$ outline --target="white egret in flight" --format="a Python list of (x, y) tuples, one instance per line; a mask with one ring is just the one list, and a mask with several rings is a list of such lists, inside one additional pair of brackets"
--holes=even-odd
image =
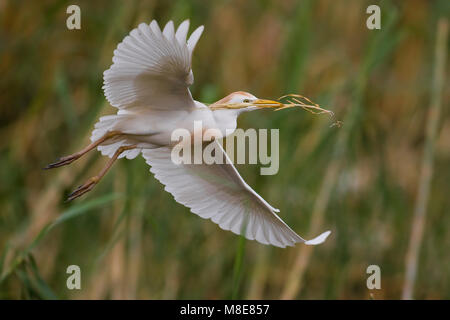
[(62, 158), (45, 168), (49, 169), (69, 164), (95, 148), (111, 159), (98, 175), (91, 178), (69, 195), (68, 200), (72, 200), (91, 190), (99, 181), (118, 158), (132, 159), (141, 154), (150, 166), (150, 170), (177, 202), (183, 204), (200, 217), (210, 219), (222, 228), (244, 236), (248, 239), (280, 247), (291, 246), (300, 243), (315, 245), (324, 242), (330, 230), (308, 241), (298, 235), (276, 214), (279, 210), (271, 206), (244, 181), (219, 143), (214, 140), (224, 160), (224, 164), (175, 164), (171, 159), (172, 142), (171, 133), (178, 128), (185, 128), (192, 131), (194, 121), (202, 121), (203, 128), (214, 128), (224, 135), (237, 127), (236, 119), (241, 113), (266, 108), (281, 109), (289, 106), (277, 101), (259, 99), (247, 92), (235, 92), (209, 106), (194, 100), (188, 88), (194, 81), (191, 65), (193, 51), (203, 31), (203, 26), (198, 27), (186, 41), (190, 21), (186, 20), (175, 30), (173, 22), (169, 21), (162, 31), (155, 20), (148, 25), (143, 23), (129, 33), (118, 46), (114, 53), (112, 66), (104, 72), (104, 92), (109, 103), (118, 109), (117, 114), (100, 117), (91, 136), (91, 144), (79, 152)]

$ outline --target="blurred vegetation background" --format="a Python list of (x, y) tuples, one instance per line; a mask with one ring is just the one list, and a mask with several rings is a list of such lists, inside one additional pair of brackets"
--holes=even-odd
[[(406, 254), (409, 242), (426, 134), (426, 124), (431, 99), (437, 20), (450, 14), (449, 0), (372, 1), (280, 0), (180, 1), (0, 1), (0, 298), (123, 299), (224, 299), (228, 298), (359, 299), (399, 299), (404, 285)], [(40, 169), (60, 156), (72, 153), (89, 143), (89, 134), (99, 116), (116, 112), (105, 100), (102, 90), (102, 72), (110, 66), (114, 48), (137, 24), (155, 19), (162, 25), (172, 18), (176, 25), (188, 17), (192, 28), (203, 24), (206, 28), (193, 57), (194, 84), (191, 90), (195, 99), (211, 103), (233, 91), (244, 90), (264, 98), (276, 98), (287, 93), (301, 93), (336, 113), (336, 120), (344, 121), (342, 127), (332, 126), (330, 118), (292, 109), (280, 112), (259, 111), (240, 116), (238, 124), (240, 128), (280, 128), (280, 171), (275, 176), (260, 176), (258, 164), (237, 167), (248, 183), (270, 203), (281, 210), (281, 217), (301, 235), (310, 237), (331, 228), (332, 234), (324, 244), (314, 248), (303, 246), (281, 249), (247, 241), (195, 215), (174, 200), (153, 177), (143, 159), (120, 160), (95, 189), (85, 197), (72, 203), (63, 203), (68, 193), (102, 167), (107, 160), (95, 152), (67, 167), (45, 172)], [(434, 170), (419, 261), (414, 298), (450, 299), (450, 196), (450, 149), (449, 84), (446, 80), (434, 154)], [(381, 8), (382, 30), (366, 29), (367, 6), (377, 3)], [(77, 3), (81, 9), (81, 30), (66, 29), (66, 7)], [(368, 290), (366, 268), (373, 263), (381, 267), (382, 290)], [(68, 290), (66, 268), (74, 264), (81, 267), (82, 290)]]

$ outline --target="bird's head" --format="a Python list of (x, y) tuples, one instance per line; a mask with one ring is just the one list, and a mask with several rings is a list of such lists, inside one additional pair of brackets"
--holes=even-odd
[(266, 108), (272, 109), (276, 111), (289, 108), (298, 107), (302, 108), (312, 113), (317, 114), (326, 113), (333, 117), (333, 112), (329, 110), (322, 108), (317, 104), (313, 102), (309, 99), (299, 94), (290, 94), (282, 96), (278, 100), (284, 99), (287, 101), (284, 102), (272, 100), (260, 99), (249, 93), (241, 91), (232, 93), (209, 106), (209, 108), (213, 110), (232, 110), (237, 111), (238, 114), (244, 111), (251, 111)]
[(234, 92), (214, 103), (209, 106), (212, 110), (225, 109), (240, 109), (240, 111), (250, 111), (257, 110), (263, 108), (278, 108), (283, 107), (283, 103), (276, 101), (272, 100), (260, 99), (249, 93), (241, 91), (237, 91), (239, 92)]

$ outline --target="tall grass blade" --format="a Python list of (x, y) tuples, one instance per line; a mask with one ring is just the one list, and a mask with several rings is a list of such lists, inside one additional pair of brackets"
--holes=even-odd
[(408, 300), (413, 299), (414, 293), (414, 287), (417, 275), (419, 255), (424, 232), (427, 208), (433, 172), (433, 165), (435, 146), (435, 142), (437, 135), (439, 121), (442, 105), (443, 87), (444, 87), (446, 59), (448, 53), (447, 49), (448, 27), (448, 19), (442, 18), (438, 21), (435, 52), (435, 61), (430, 110), (426, 128), (426, 138), (423, 157), (417, 193), (418, 193), (413, 216), (412, 226), (407, 254), (406, 255), (405, 268), (406, 268), (404, 284), (402, 294), (402, 298)]

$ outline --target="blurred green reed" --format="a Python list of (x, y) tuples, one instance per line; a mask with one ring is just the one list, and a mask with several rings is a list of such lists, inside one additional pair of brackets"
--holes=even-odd
[[(382, 1), (382, 30), (369, 31), (365, 26), (367, 6), (373, 2), (356, 0), (280, 1), (80, 1), (83, 29), (69, 32), (65, 27), (67, 1), (4, 1), (0, 7), (0, 182), (0, 298), (78, 299), (159, 299), (163, 298), (206, 299), (235, 298), (368, 299), (370, 293), (366, 286), (366, 267), (376, 263), (382, 270), (382, 289), (373, 293), (374, 299), (401, 298), (405, 256), (409, 237), (425, 133), (425, 125), (430, 97), (436, 22), (450, 12), (449, 1)], [(100, 115), (114, 113), (102, 94), (102, 72), (109, 67), (115, 46), (136, 25), (156, 19), (162, 24), (172, 18), (176, 24), (189, 17), (192, 28), (204, 23), (205, 31), (193, 57), (195, 83), (191, 89), (194, 98), (210, 103), (233, 91), (244, 90), (264, 98), (276, 98), (287, 93), (301, 93), (336, 113), (335, 120), (297, 110), (263, 111), (246, 114), (239, 119), (239, 128), (280, 128), (280, 171), (274, 176), (259, 176), (259, 165), (238, 165), (243, 178), (261, 195), (281, 211), (280, 215), (300, 236), (313, 236), (329, 228), (333, 232), (325, 244), (312, 249), (300, 246), (284, 249), (265, 246), (221, 230), (212, 222), (201, 219), (176, 202), (151, 175), (143, 159), (120, 160), (93, 192), (73, 203), (63, 203), (67, 193), (100, 169), (106, 159), (94, 153), (69, 166), (50, 172), (40, 169), (59, 156), (71, 153), (88, 143), (89, 134)], [(450, 144), (449, 85), (445, 83), (440, 128), (435, 146), (435, 165), (414, 297), (450, 299), (449, 214)], [(66, 289), (66, 268), (73, 263), (82, 269), (82, 290)], [(343, 120), (343, 127), (330, 126), (336, 120)]]

